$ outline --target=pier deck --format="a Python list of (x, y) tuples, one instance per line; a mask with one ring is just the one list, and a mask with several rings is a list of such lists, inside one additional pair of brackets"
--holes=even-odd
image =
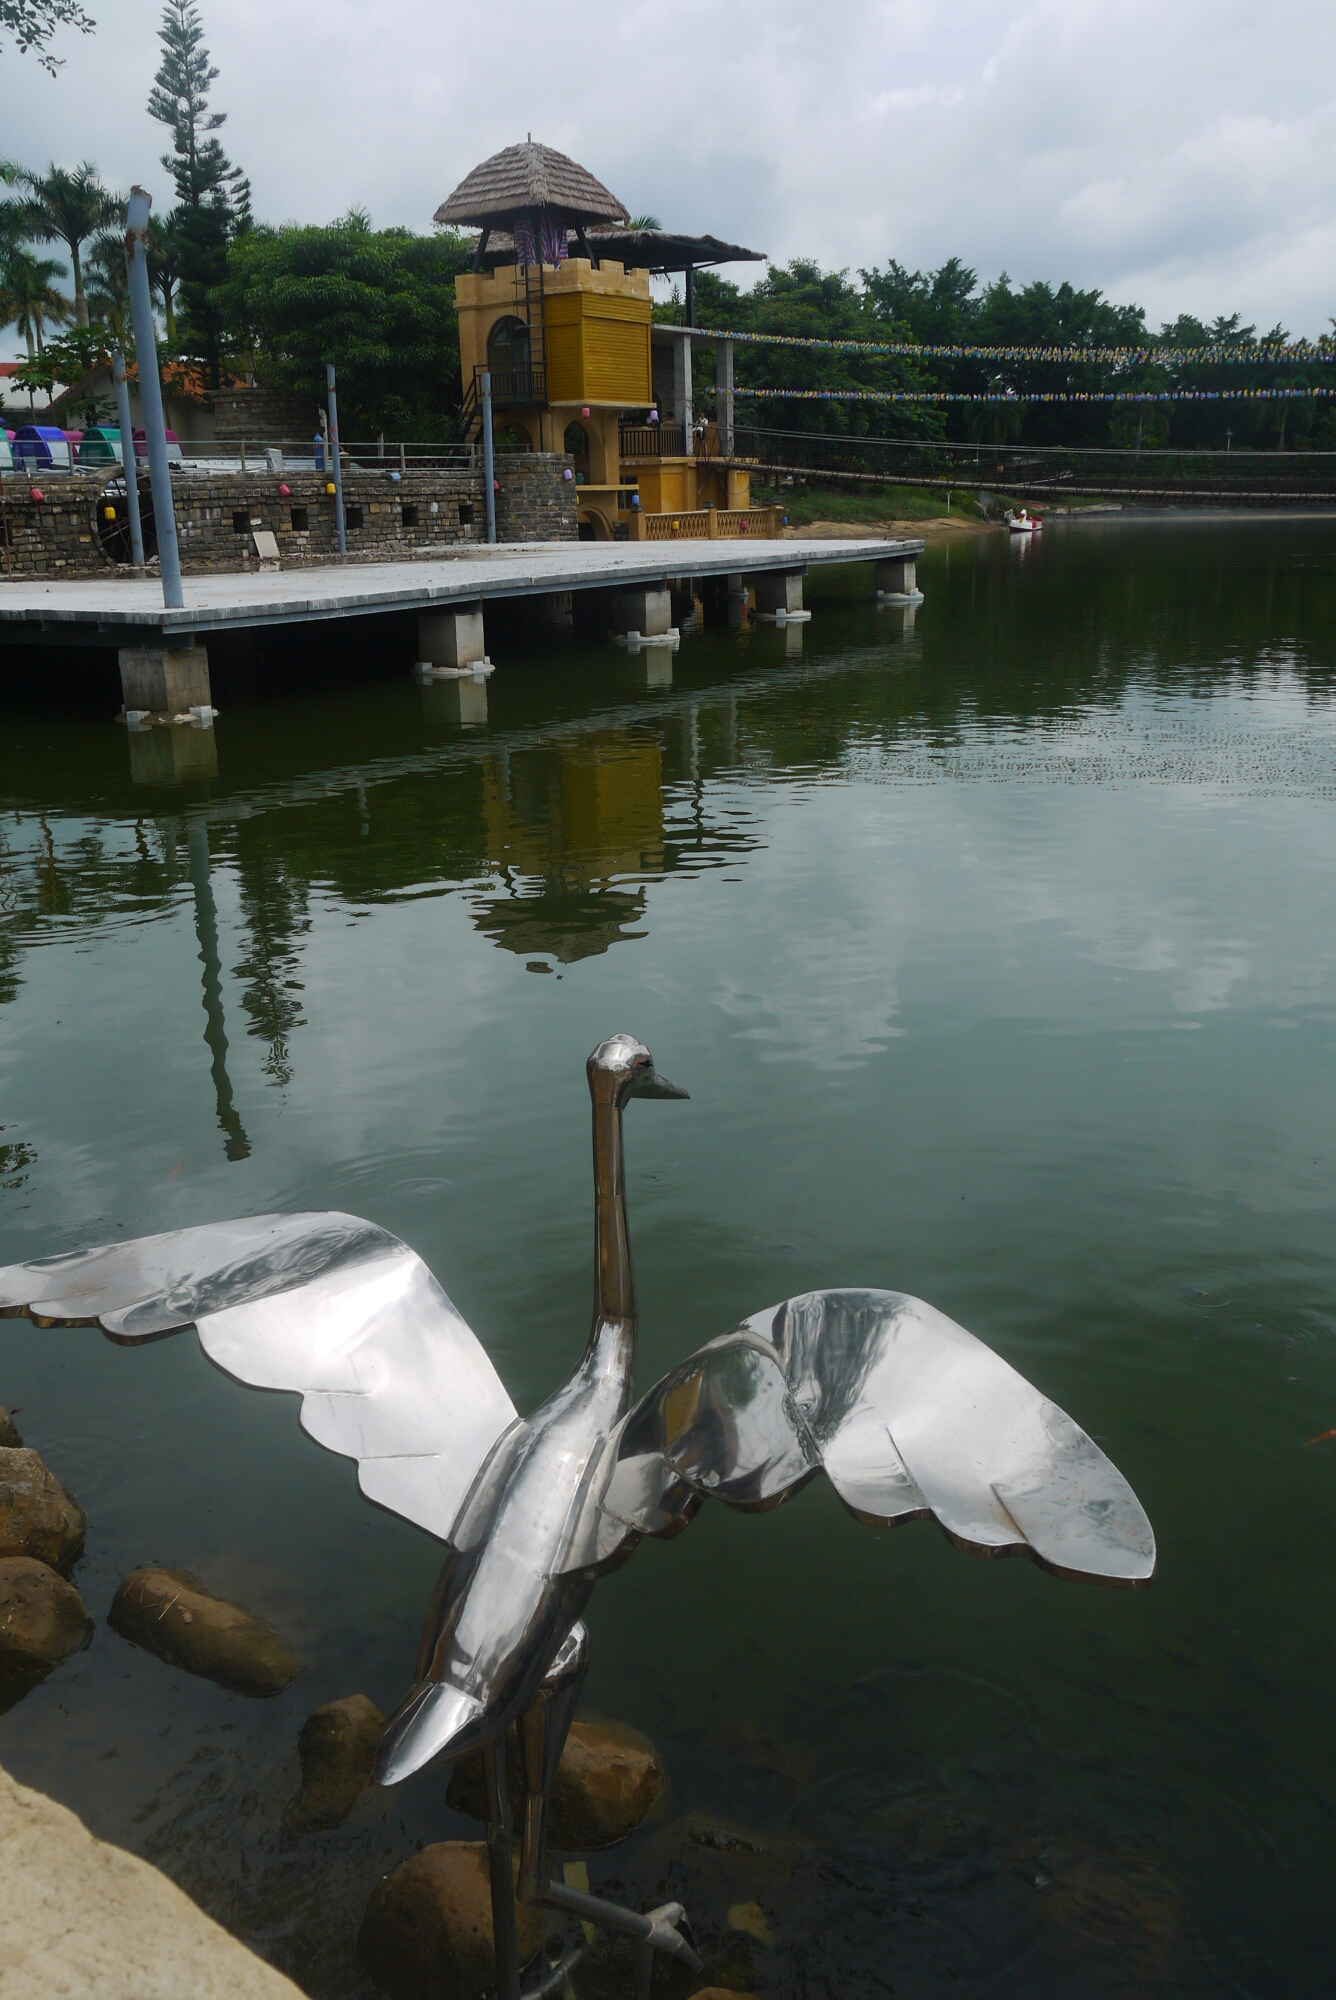
[(497, 599), (588, 590), (663, 586), (668, 578), (794, 571), (825, 564), (913, 559), (924, 550), (922, 540), (794, 540), (697, 540), (667, 543), (560, 543), (478, 546), (463, 554), (394, 563), (356, 563), (316, 568), (186, 577), (184, 609), (164, 609), (158, 579), (109, 574), (106, 578), (0, 581), (0, 645), (53, 643), (113, 647), (186, 643), (229, 631), (406, 611), (430, 612)]

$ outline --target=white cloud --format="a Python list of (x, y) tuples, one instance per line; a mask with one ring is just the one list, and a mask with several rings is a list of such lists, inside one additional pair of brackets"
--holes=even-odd
[[(987, 276), (1067, 278), (1146, 305), (1153, 324), (1179, 310), (1229, 313), (1315, 335), (1336, 309), (1330, 278), (1336, 208), (1336, 12), (1314, 0), (1172, 0), (1020, 0), (1010, 9), (980, 0), (735, 0), (725, 9), (705, 0), (582, 0), (579, 6), (512, 0), (504, 11), (395, 0), (372, 13), (348, 0), (203, 0), (227, 148), (251, 175), (262, 216), (322, 220), (363, 203), (377, 220), (425, 227), (436, 204), (476, 161), (528, 131), (578, 157), (629, 203), (683, 227), (729, 235), (783, 260), (802, 253), (854, 269), (895, 256), (913, 267), (960, 254)], [(66, 66), (54, 81), (8, 50), (0, 61), (6, 108), (4, 151), (27, 161), (92, 156), (114, 182), (145, 181), (167, 200), (163, 133), (142, 111), (156, 58), (157, 0), (92, 0), (103, 21), (93, 39), (62, 38)]]

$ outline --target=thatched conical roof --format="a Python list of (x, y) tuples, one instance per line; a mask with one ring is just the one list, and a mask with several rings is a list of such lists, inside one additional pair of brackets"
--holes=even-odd
[(559, 151), (531, 141), (506, 147), (473, 169), (434, 214), (434, 221), (483, 227), (504, 222), (527, 211), (548, 210), (571, 222), (627, 221), (628, 210), (584, 168)]

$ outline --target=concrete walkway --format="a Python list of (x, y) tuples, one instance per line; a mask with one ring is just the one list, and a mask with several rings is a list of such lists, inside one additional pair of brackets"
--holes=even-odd
[(801, 570), (817, 564), (913, 559), (923, 551), (924, 541), (794, 539), (776, 540), (696, 540), (668, 543), (556, 543), (470, 547), (460, 554), (433, 560), (187, 577), (184, 584), (185, 609), (164, 611), (159, 581), (115, 573), (66, 581), (0, 580), (0, 644), (24, 644), (42, 636), (113, 646), (158, 635), (197, 633), (202, 641), (211, 632), (410, 610), (419, 611), (508, 597), (661, 584), (669, 578)]

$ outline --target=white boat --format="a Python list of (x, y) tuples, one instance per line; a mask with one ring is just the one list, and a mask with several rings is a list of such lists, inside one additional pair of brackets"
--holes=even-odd
[(1043, 525), (1042, 517), (1030, 517), (1023, 507), (1019, 515), (1008, 512), (1007, 523), (1010, 532), (1014, 534), (1029, 534), (1042, 529)]

